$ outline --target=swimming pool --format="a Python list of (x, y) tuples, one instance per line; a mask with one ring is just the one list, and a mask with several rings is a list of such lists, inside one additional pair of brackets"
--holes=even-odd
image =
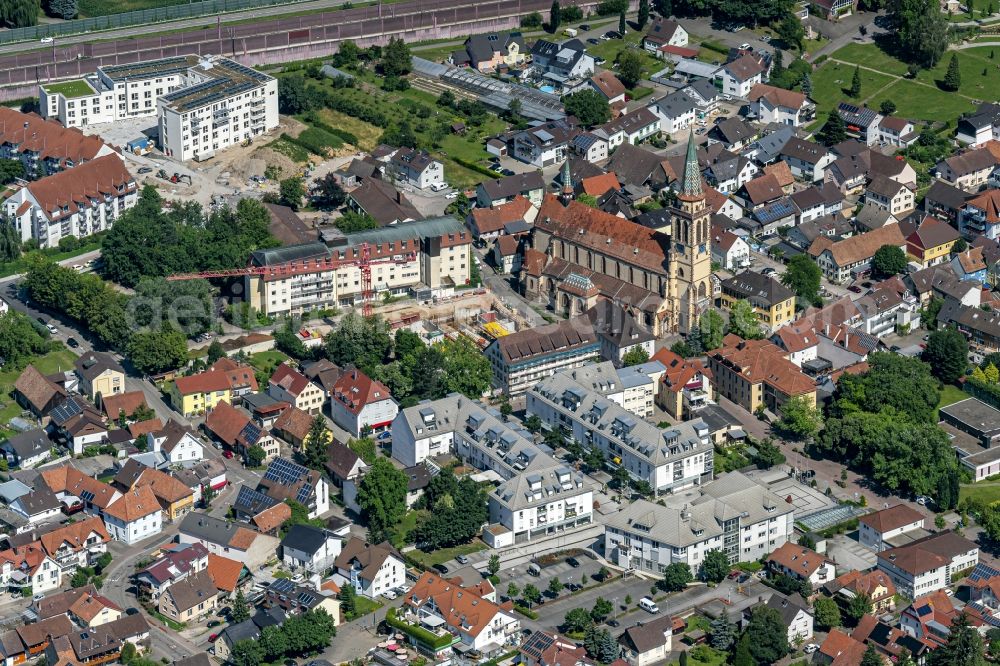
[(540, 91), (551, 94), (554, 94), (556, 90), (554, 86), (548, 85), (544, 85), (539, 88)]

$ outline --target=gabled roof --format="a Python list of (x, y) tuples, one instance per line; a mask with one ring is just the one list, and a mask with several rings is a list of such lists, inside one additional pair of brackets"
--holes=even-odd
[(66, 396), (64, 390), (40, 373), (33, 365), (29, 364), (14, 383), (15, 390), (23, 396), (37, 413), (41, 413), (48, 406), (59, 396)]
[(643, 654), (664, 646), (672, 634), (673, 618), (668, 614), (664, 614), (648, 622), (641, 622), (625, 630), (619, 638), (619, 642), (629, 646), (639, 654)]
[(335, 566), (342, 570), (350, 570), (353, 563), (357, 563), (360, 568), (361, 578), (371, 581), (387, 558), (394, 557), (402, 562), (402, 557), (387, 541), (380, 544), (374, 545), (356, 537), (352, 537), (344, 544), (340, 554), (335, 561)]
[(923, 523), (925, 516), (918, 511), (905, 504), (898, 504), (891, 507), (859, 517), (859, 522), (868, 526), (880, 534), (885, 533), (915, 522)]
[(279, 387), (294, 396), (299, 396), (310, 384), (309, 379), (304, 375), (286, 363), (282, 363), (276, 368), (269, 381), (269, 385)]
[(764, 67), (758, 58), (751, 54), (746, 54), (726, 64), (723, 68), (736, 80), (740, 82), (746, 81), (764, 72)]
[(174, 384), (181, 396), (220, 391), (232, 390), (238, 388), (249, 387), (251, 391), (256, 392), (258, 388), (253, 367), (231, 364), (235, 367), (229, 367), (209, 370), (196, 375), (175, 378)]
[(425, 572), (406, 595), (405, 604), (414, 609), (424, 608), (444, 619), (448, 627), (472, 637), (477, 637), (488, 627), (495, 616), (505, 610), (495, 603), (485, 598), (470, 588), (464, 588), (457, 582), (443, 579), (435, 573)]
[(224, 592), (231, 592), (235, 591), (241, 573), (243, 572), (244, 566), (241, 562), (224, 557), (210, 552), (207, 557), (208, 563), (206, 571), (217, 589)]
[(124, 370), (114, 357), (106, 353), (90, 351), (77, 359), (74, 364), (77, 372), (82, 378), (88, 381), (92, 381), (105, 372), (109, 371), (124, 374)]
[(91, 536), (95, 536), (104, 544), (111, 540), (103, 522), (98, 516), (91, 516), (78, 522), (67, 524), (40, 536), (39, 540), (43, 548), (49, 556), (54, 556), (60, 548), (66, 547), (74, 551), (78, 551), (86, 547), (86, 542)]
[(121, 158), (115, 152), (93, 159), (71, 169), (68, 169), (29, 183), (26, 187), (31, 196), (37, 201), (42, 212), (49, 221), (57, 221), (76, 213), (84, 206), (89, 207), (92, 201), (103, 202), (106, 196), (119, 196), (126, 188), (135, 189), (135, 180), (126, 168)]
[(626, 93), (626, 88), (614, 74), (608, 71), (602, 71), (590, 78), (590, 83), (608, 99), (613, 99)]
[(805, 94), (777, 87), (762, 83), (757, 83), (751, 90), (748, 98), (751, 103), (756, 102), (763, 98), (773, 107), (779, 106), (791, 109), (798, 110), (805, 104), (808, 98)]
[(763, 204), (780, 198), (784, 196), (784, 192), (777, 179), (774, 175), (767, 174), (753, 179), (744, 184), (744, 188), (751, 203), (755, 205)]
[(283, 548), (289, 548), (312, 555), (318, 552), (332, 535), (326, 530), (308, 525), (293, 525), (288, 531), (280, 543)]
[(61, 166), (71, 166), (67, 163), (79, 164), (96, 158), (103, 149), (111, 150), (98, 135), (87, 135), (77, 128), (67, 128), (52, 120), (46, 120), (34, 113), (23, 113), (9, 107), (0, 107), (0, 142), (13, 148), (15, 153), (33, 152), (38, 153), (40, 158), (54, 160)]
[(285, 433), (295, 439), (303, 440), (307, 437), (313, 421), (313, 417), (306, 412), (295, 407), (289, 407), (282, 412), (275, 421), (273, 426), (275, 430), (281, 433)]
[(48, 468), (41, 471), (42, 478), (46, 485), (55, 493), (65, 493), (76, 496), (100, 509), (106, 509), (109, 505), (120, 497), (120, 493), (109, 485), (84, 474), (69, 464), (54, 468)]
[(145, 396), (143, 392), (138, 390), (105, 396), (102, 396), (102, 408), (106, 416), (111, 420), (117, 420), (122, 412), (126, 417), (131, 416), (140, 406), (147, 406)]
[(977, 545), (950, 530), (933, 534), (901, 547), (888, 549), (879, 553), (878, 558), (912, 575), (918, 575), (942, 567), (950, 565), (954, 557), (977, 549)]
[(511, 201), (491, 208), (474, 208), (470, 213), (471, 221), (477, 231), (481, 235), (500, 232), (508, 223), (525, 220), (529, 210), (533, 207), (533, 203), (518, 193)]
[[(906, 242), (897, 224), (889, 224), (889, 225), (830, 244), (824, 251), (829, 251), (836, 264), (841, 267), (865, 260), (873, 257), (876, 251), (884, 245), (903, 246)], [(819, 238), (815, 243), (824, 239)]]
[(336, 383), (331, 397), (352, 413), (359, 414), (364, 407), (368, 405), (392, 399), (391, 391), (382, 383), (371, 378), (363, 372), (357, 369), (353, 369), (344, 373)]
[(752, 305), (769, 308), (795, 297), (795, 293), (790, 289), (773, 278), (754, 271), (749, 270), (722, 281), (723, 290), (727, 290), (745, 299), (749, 299)]
[(124, 494), (104, 510), (104, 515), (116, 518), (127, 524), (162, 510), (151, 487), (147, 486), (140, 486)]
[(787, 541), (769, 555), (768, 562), (776, 564), (792, 572), (798, 577), (807, 578), (811, 576), (821, 567), (830, 561), (822, 555), (811, 549)]
[(170, 596), (178, 612), (182, 613), (218, 595), (217, 588), (208, 571), (204, 570), (188, 576), (181, 580), (174, 583), (168, 587), (165, 593)]
[(916, 229), (908, 236), (907, 241), (922, 249), (926, 250), (957, 241), (961, 236), (957, 229), (947, 223), (929, 215), (924, 218)]

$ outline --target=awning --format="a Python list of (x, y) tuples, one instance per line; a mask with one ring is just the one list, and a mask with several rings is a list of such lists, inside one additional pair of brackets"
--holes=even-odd
[(445, 624), (445, 620), (439, 616), (433, 615), (424, 615), (420, 618), (421, 624), (429, 628), (436, 628), (441, 626)]
[(739, 439), (743, 439), (747, 436), (745, 432), (742, 428), (734, 428), (728, 432), (728, 436), (732, 439), (736, 440)]

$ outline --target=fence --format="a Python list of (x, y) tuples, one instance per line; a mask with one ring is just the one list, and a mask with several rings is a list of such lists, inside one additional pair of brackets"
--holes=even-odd
[(46, 37), (54, 37), (117, 29), (131, 26), (213, 15), (242, 10), (301, 2), (305, 0), (200, 0), (190, 3), (114, 14), (98, 17), (72, 20), (59, 23), (41, 25), (12, 29), (0, 32), (0, 43), (9, 43), (39, 40)]

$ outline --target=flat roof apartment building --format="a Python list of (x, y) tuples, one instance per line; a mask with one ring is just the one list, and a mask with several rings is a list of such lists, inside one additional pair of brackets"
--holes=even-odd
[(273, 129), (278, 125), (277, 81), (272, 77), (224, 57), (188, 55), (123, 65), (99, 67), (95, 73), (78, 80), (39, 85), (41, 115), (56, 120), (70, 128), (154, 115), (158, 118), (159, 144), (165, 155), (181, 160), (208, 159), (218, 151)]
[(471, 234), (461, 222), (451, 217), (440, 217), (353, 233), (334, 240), (332, 248), (319, 242), (258, 251), (251, 256), (251, 265), (274, 269), (245, 277), (245, 292), (252, 306), (260, 312), (269, 316), (293, 314), (340, 306), (352, 306), (362, 301), (361, 259), (366, 247), (370, 258), (372, 291), (378, 296), (384, 293), (399, 294), (429, 290), (432, 295), (442, 294), (468, 282), (471, 274)]

